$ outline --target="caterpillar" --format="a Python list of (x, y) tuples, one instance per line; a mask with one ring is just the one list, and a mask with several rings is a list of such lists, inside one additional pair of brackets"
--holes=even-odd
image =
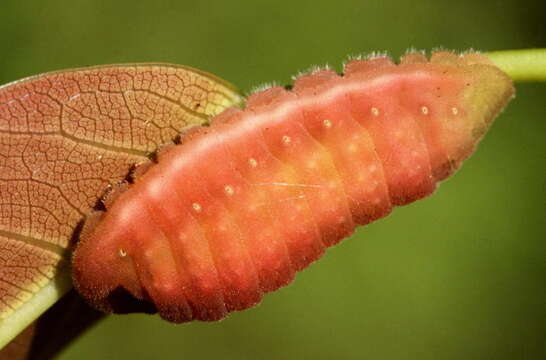
[(264, 295), (290, 283), (297, 273), (321, 257), (327, 249), (350, 235), (356, 228), (388, 215), (394, 206), (404, 205), (432, 194), (438, 183), (453, 174), (472, 153), (496, 116), (514, 95), (511, 79), (480, 54), (437, 52), (428, 59), (420, 53), (408, 53), (396, 65), (388, 56), (353, 60), (344, 65), (343, 75), (324, 68), (300, 75), (290, 87), (275, 86), (250, 94), (243, 109), (232, 107), (213, 117), (209, 126), (194, 127), (181, 135), (180, 142), (159, 151), (156, 161), (137, 167), (131, 183), (118, 184), (104, 201), (105, 209), (90, 215), (73, 255), (73, 278), (76, 289), (94, 307), (107, 312), (157, 312), (165, 319), (177, 323), (195, 320), (212, 321), (224, 318), (231, 312), (245, 309), (258, 304)]

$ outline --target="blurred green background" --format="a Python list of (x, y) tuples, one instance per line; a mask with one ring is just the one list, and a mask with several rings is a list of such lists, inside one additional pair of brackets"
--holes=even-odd
[[(259, 307), (236, 314), (219, 323), (194, 323), (176, 326), (162, 321), (157, 317), (144, 315), (110, 316), (61, 353), (60, 359), (307, 359), (546, 359), (546, 244), (545, 240), (546, 166), (546, 84), (517, 85), (518, 97), (500, 117), (472, 159), (432, 197), (396, 211), (388, 218), (358, 230), (355, 236), (330, 251), (325, 258), (298, 276), (294, 284), (266, 297)], [(487, 50), (546, 46), (545, 6), (542, 0), (456, 1), (425, 0), (401, 1), (281, 1), (2, 1), (0, 5), (0, 83), (51, 70), (97, 64), (123, 62), (161, 61), (190, 65), (221, 76), (247, 91), (263, 82), (289, 83), (291, 75), (313, 64), (331, 63), (338, 68), (347, 55), (384, 49), (397, 58), (407, 47)]]

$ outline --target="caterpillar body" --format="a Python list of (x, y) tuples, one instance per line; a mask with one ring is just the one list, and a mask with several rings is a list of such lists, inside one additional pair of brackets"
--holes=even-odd
[(105, 202), (106, 210), (94, 213), (87, 222), (73, 257), (73, 275), (76, 288), (89, 303), (106, 312), (158, 311), (164, 319), (175, 322), (219, 320), (232, 311), (246, 309), (258, 303), (263, 295), (291, 282), (295, 274), (323, 255), (326, 249), (350, 235), (358, 225), (364, 225), (389, 214), (393, 206), (404, 205), (431, 194), (439, 182), (452, 174), (471, 153), (494, 119), (514, 94), (511, 79), (482, 56), (474, 53), (460, 55), (438, 51), (428, 60), (419, 53), (408, 53), (397, 66), (387, 57), (349, 61), (342, 76), (330, 70), (320, 70), (298, 77), (290, 90), (277, 86), (254, 93), (248, 99), (244, 109), (230, 108), (212, 119), (210, 126), (194, 128), (181, 136), (181, 143), (164, 149), (157, 155), (157, 162), (140, 167), (134, 175), (134, 183), (119, 186)]

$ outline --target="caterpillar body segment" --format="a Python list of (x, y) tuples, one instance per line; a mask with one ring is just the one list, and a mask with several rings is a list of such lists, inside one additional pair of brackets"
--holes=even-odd
[[(363, 225), (388, 214), (392, 209), (382, 164), (375, 148), (375, 143), (367, 129), (355, 120), (351, 110), (351, 101), (349, 96), (345, 95), (326, 102), (317, 101), (311, 102), (302, 109), (306, 120), (305, 125), (310, 134), (328, 150), (336, 165), (336, 170), (342, 180), (344, 191), (346, 195), (354, 222)], [(300, 97), (304, 97), (320, 89), (320, 85), (324, 83), (326, 76), (335, 84), (344, 80), (330, 70), (328, 76), (325, 72), (298, 79), (295, 83), (294, 90)], [(352, 161), (356, 158), (361, 161)]]
[[(269, 222), (276, 231), (273, 236), (286, 247), (288, 257), (285, 262), (294, 270), (301, 270), (324, 252), (324, 245), (320, 239), (320, 235), (305, 197), (302, 186), (294, 186), (291, 181), (295, 176), (293, 169), (281, 163), (279, 159), (275, 158), (267, 148), (260, 132), (252, 137), (239, 136), (229, 122), (224, 126), (226, 131), (221, 132), (218, 127), (219, 139), (229, 151), (234, 168), (252, 187), (255, 198), (254, 206), (250, 206), (250, 210), (262, 208), (270, 214)], [(244, 114), (240, 112), (231, 121), (244, 121), (239, 115)], [(259, 227), (264, 226), (264, 218), (259, 221), (255, 220)], [(272, 168), (277, 169), (273, 175), (270, 169)]]
[(472, 53), (464, 56), (436, 52), (428, 62), (422, 54), (407, 54), (398, 66), (385, 57), (348, 62), (343, 77), (327, 69), (297, 77), (290, 92), (280, 86), (265, 89), (250, 96), (244, 109), (231, 108), (212, 119), (210, 127), (197, 128), (182, 136), (181, 144), (162, 152), (157, 164), (148, 167), (128, 190), (118, 195), (98, 222), (86, 231), (75, 252), (73, 262), (76, 288), (93, 305), (107, 311), (123, 312), (127, 309), (119, 299), (120, 290), (125, 293), (124, 300), (148, 305), (170, 321), (217, 320), (231, 312), (251, 307), (260, 301), (263, 295), (289, 283), (297, 272), (319, 258), (327, 249), (352, 233), (355, 228), (387, 215), (393, 206), (406, 204), (431, 194), (439, 182), (452, 174), (471, 153), (495, 117), (514, 94), (511, 80), (483, 57)]

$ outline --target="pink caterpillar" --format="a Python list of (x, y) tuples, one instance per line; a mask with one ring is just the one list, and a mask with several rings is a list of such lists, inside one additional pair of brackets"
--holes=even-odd
[(182, 142), (159, 152), (157, 163), (137, 169), (134, 184), (121, 186), (104, 202), (108, 211), (95, 213), (84, 229), (73, 259), (75, 287), (92, 305), (107, 312), (158, 311), (163, 318), (174, 322), (219, 320), (232, 311), (246, 309), (258, 303), (264, 294), (290, 283), (297, 272), (322, 256), (326, 249), (352, 233), (356, 227), (388, 215), (393, 206), (406, 204), (431, 194), (437, 183), (452, 174), (471, 153), (496, 116), (513, 95), (514, 90), (510, 79), (483, 56), (472, 53), (461, 56), (439, 51), (428, 61), (422, 54), (408, 53), (397, 66), (385, 57), (348, 62), (343, 77), (327, 69), (298, 77), (291, 90), (273, 87), (249, 96), (245, 109), (231, 108), (212, 119), (210, 127), (195, 128), (182, 136)]

